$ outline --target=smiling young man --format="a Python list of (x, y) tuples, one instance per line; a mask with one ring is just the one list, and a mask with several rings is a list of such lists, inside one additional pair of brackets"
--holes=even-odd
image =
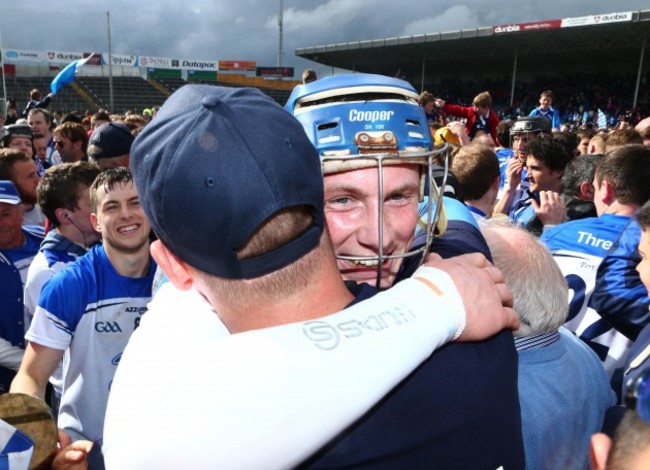
[(42, 398), (48, 379), (63, 358), (63, 391), (58, 419), (58, 426), (75, 439), (82, 438), (101, 443), (105, 409), (112, 380), (123, 351), (132, 333), (137, 327), (150, 299), (152, 281), (156, 266), (149, 254), (149, 239), (150, 227), (142, 210), (130, 170), (122, 168), (101, 173), (91, 186), (91, 220), (96, 230), (102, 234), (103, 245), (96, 245), (69, 267), (54, 276), (43, 288), (34, 317), (26, 338), (30, 341), (20, 370), (12, 384), (11, 392), (22, 392)]
[[(434, 252), (445, 258), (458, 254), (489, 251), (470, 212), (457, 210), (453, 200), (444, 199), (447, 223), (444, 235), (422, 244), (415, 236), (417, 225), (423, 225), (429, 230), (443, 226), (420, 216), (419, 202), (433, 204), (433, 193), (425, 190), (431, 162), (435, 153), (423, 111), (415, 102), (417, 95), (407, 82), (377, 75), (355, 74), (348, 76), (323, 78), (317, 82), (295, 88), (286, 106), (301, 123), (318, 152), (324, 175), (325, 215), (339, 270), (349, 289), (358, 299), (370, 297), (379, 289), (389, 288), (410, 276), (421, 263), (423, 253)], [(308, 462), (316, 468), (342, 468), (369, 466), (380, 461), (385, 467), (418, 468), (434, 462), (441, 468), (522, 468), (521, 425), (516, 383), (517, 361), (512, 334), (500, 334), (479, 343), (448, 346), (431, 357), (395, 389), (388, 398), (329, 444)]]
[[(383, 169), (383, 181), (384, 201), (379, 201), (376, 168), (367, 168), (354, 171), (329, 174), (325, 177), (325, 212), (328, 219), (328, 229), (339, 256), (370, 257), (376, 256), (380, 246), (386, 256), (408, 252), (414, 236), (414, 230), (419, 218), (417, 210), (420, 191), (420, 169), (418, 165), (392, 165)], [(349, 260), (338, 258), (338, 267), (344, 279), (360, 283), (376, 284), (378, 261), (364, 260)], [(393, 285), (402, 262), (402, 258), (386, 258), (381, 268), (382, 273), (379, 287), (386, 288)], [(379, 243), (379, 224), (377, 207), (383, 203), (383, 223), (382, 244)]]

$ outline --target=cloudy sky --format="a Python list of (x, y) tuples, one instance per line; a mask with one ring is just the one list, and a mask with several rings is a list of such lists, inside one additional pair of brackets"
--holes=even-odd
[[(107, 18), (106, 11), (110, 11), (113, 53), (119, 53), (206, 60), (255, 60), (258, 66), (277, 66), (279, 36), (278, 25), (279, 0), (82, 0), (46, 3), (41, 0), (23, 0), (3, 9), (0, 18), (0, 31), (3, 48), (43, 50), (107, 51)], [(322, 74), (328, 74), (330, 70), (295, 57), (295, 48), (396, 36), (456, 30), (466, 28), (646, 9), (650, 8), (647, 0), (547, 0), (531, 2), (519, 0), (414, 0), (284, 0), (284, 66), (295, 66), (297, 75), (306, 67), (314, 67)]]

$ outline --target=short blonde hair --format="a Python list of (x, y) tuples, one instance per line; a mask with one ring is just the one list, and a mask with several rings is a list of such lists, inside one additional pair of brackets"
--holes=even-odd
[(482, 107), (491, 107), (492, 103), (492, 99), (490, 93), (486, 91), (480, 93), (474, 97), (473, 101), (473, 105), (475, 106)]

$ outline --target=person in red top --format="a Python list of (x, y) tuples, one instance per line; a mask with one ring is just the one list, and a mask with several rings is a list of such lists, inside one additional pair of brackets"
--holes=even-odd
[(458, 117), (466, 118), (465, 128), (470, 139), (483, 134), (490, 134), (496, 142), (496, 128), (500, 121), (495, 112), (491, 110), (492, 100), (491, 95), (487, 92), (482, 92), (475, 96), (472, 106), (465, 107), (454, 104), (449, 104), (440, 99), (436, 99), (436, 106), (441, 109), (448, 115)]

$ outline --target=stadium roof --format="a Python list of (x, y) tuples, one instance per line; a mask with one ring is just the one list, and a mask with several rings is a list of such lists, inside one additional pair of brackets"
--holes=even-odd
[(648, 55), (646, 45), (650, 31), (650, 10), (579, 17), (504, 25), (437, 33), (369, 40), (300, 48), (295, 51), (297, 56), (329, 66), (362, 72), (399, 76), (417, 85), (431, 83), (434, 77), (466, 77), (475, 75), (501, 77), (515, 73), (529, 76), (550, 75), (556, 73), (637, 71), (642, 57)]

